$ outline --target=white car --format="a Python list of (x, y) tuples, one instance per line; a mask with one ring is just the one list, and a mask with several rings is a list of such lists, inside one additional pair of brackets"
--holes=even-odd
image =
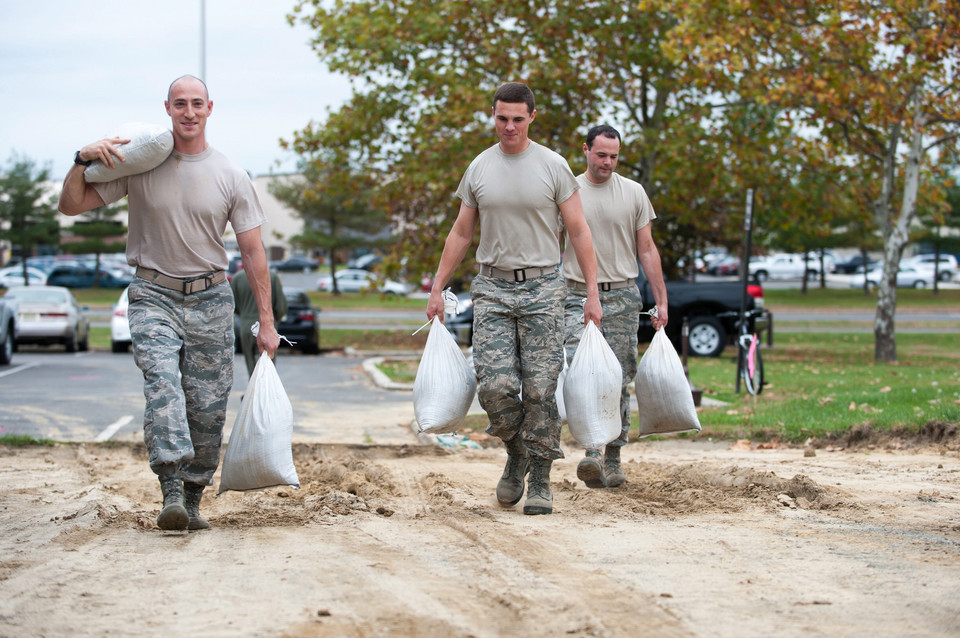
[[(922, 289), (933, 285), (933, 272), (901, 264), (897, 274), (897, 287), (902, 287)], [(882, 267), (877, 267), (865, 273), (856, 273), (852, 275), (849, 284), (851, 288), (863, 288), (865, 279), (869, 288), (874, 289), (878, 287), (883, 276)]]
[[(0, 269), (0, 287), (5, 288), (19, 287), (24, 285), (23, 271), (22, 266), (17, 265)], [(46, 274), (42, 271), (36, 268), (27, 266), (27, 276), (28, 286), (41, 285), (45, 285), (47, 280)]]
[[(350, 268), (336, 271), (336, 283), (338, 292), (377, 292), (388, 295), (406, 295), (410, 290), (410, 285), (386, 279), (379, 283), (371, 271)], [(321, 291), (333, 292), (333, 279), (329, 274), (319, 278), (317, 282), (317, 289)]]
[(761, 282), (771, 279), (801, 279), (805, 275), (812, 280), (819, 272), (819, 260), (815, 255), (810, 254), (805, 264), (803, 254), (790, 254), (782, 253), (772, 255), (768, 257), (752, 258), (749, 262), (749, 274), (751, 278)]
[(935, 268), (938, 264), (937, 273), (940, 281), (949, 281), (955, 277), (958, 271), (958, 265), (956, 257), (950, 254), (941, 254), (938, 260), (935, 254), (922, 254), (901, 260), (900, 267), (906, 266), (928, 271), (933, 275)]
[(64, 345), (67, 352), (87, 351), (89, 347), (89, 321), (68, 287), (44, 286), (15, 287), (8, 290), (5, 297), (18, 299), (20, 325), (16, 343), (48, 345), (54, 343), (60, 343)]
[(115, 353), (120, 353), (127, 352), (130, 348), (132, 343), (128, 318), (128, 294), (129, 286), (123, 290), (118, 301), (113, 307), (113, 311), (111, 317), (111, 351)]

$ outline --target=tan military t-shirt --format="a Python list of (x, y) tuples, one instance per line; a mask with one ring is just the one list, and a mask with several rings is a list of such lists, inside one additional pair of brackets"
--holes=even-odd
[[(593, 184), (583, 173), (576, 178), (581, 187), (581, 196), (585, 217), (591, 232), (597, 260), (597, 283), (612, 283), (634, 278), (638, 275), (636, 232), (656, 218), (652, 205), (642, 186), (636, 182), (614, 173), (604, 184)], [(562, 271), (566, 279), (586, 283), (573, 249), (565, 250)], [(565, 247), (570, 248), (569, 234), (565, 234)]]
[(141, 174), (93, 185), (106, 204), (128, 196), (129, 222), (126, 256), (129, 264), (151, 268), (174, 277), (186, 278), (228, 268), (228, 259), (222, 237), (228, 221), (237, 235), (265, 224), (266, 219), (250, 177), (221, 153), (209, 147), (201, 154), (187, 155), (175, 151), (157, 168)]
[(526, 150), (516, 154), (505, 154), (497, 144), (478, 155), (466, 170), (456, 193), (464, 204), (479, 211), (480, 241), (476, 256), (478, 263), (506, 270), (530, 267), (549, 267), (559, 263), (560, 204), (573, 195), (579, 187), (566, 161), (560, 155), (532, 141)]

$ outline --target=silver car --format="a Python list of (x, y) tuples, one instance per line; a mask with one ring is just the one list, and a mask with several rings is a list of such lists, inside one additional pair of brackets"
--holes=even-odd
[(39, 344), (46, 345), (62, 342), (67, 352), (86, 351), (89, 347), (89, 322), (80, 306), (69, 289), (55, 286), (10, 287), (5, 296), (19, 299), (19, 309), (20, 328), (16, 344)]

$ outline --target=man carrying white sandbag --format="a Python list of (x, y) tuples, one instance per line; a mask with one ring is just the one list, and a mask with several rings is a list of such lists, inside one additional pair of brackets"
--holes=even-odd
[(222, 239), (228, 221), (232, 226), (259, 310), (258, 348), (272, 356), (279, 344), (272, 311), (270, 280), (259, 228), (267, 221), (248, 174), (206, 143), (205, 126), (213, 106), (205, 84), (194, 76), (183, 76), (171, 83), (164, 105), (172, 123), (173, 151), (157, 167), (106, 182), (90, 183), (83, 170), (97, 159), (111, 169), (124, 163), (124, 145), (132, 140), (114, 136), (86, 145), (75, 154), (75, 164), (65, 178), (59, 210), (73, 216), (128, 196), (129, 216), (127, 259), (138, 271), (129, 291), (129, 317), (135, 360), (143, 374), (145, 399), (144, 434), (150, 466), (159, 479), (164, 502), (156, 524), (163, 530), (207, 529), (209, 525), (198, 513), (204, 487), (211, 484), (219, 462), (228, 396), (232, 386), (234, 365), (233, 295), (225, 275), (229, 260)]
[[(630, 423), (630, 402), (629, 387), (637, 371), (638, 331), (642, 301), (635, 279), (638, 274), (638, 258), (651, 284), (657, 307), (657, 316), (652, 317), (653, 328), (664, 328), (668, 321), (667, 294), (662, 272), (660, 257), (652, 236), (651, 223), (656, 216), (650, 201), (641, 185), (614, 172), (620, 152), (620, 136), (618, 130), (606, 125), (591, 128), (582, 147), (587, 161), (587, 171), (577, 177), (586, 220), (590, 228), (596, 253), (597, 280), (604, 319), (600, 329), (622, 367), (622, 386), (620, 399), (621, 435), (605, 446), (602, 458), (600, 449), (588, 449), (577, 467), (577, 475), (590, 488), (615, 487), (627, 481), (620, 462), (620, 448), (626, 444)], [(568, 289), (565, 305), (565, 346), (568, 361), (572, 360), (584, 328), (584, 303), (588, 290), (578, 257), (567, 252), (562, 265)]]
[(548, 481), (553, 460), (563, 457), (560, 442), (560, 420), (555, 396), (558, 378), (563, 366), (563, 301), (566, 287), (558, 271), (560, 216), (569, 232), (569, 240), (582, 265), (586, 302), (584, 318), (599, 323), (602, 315), (596, 285), (594, 251), (578, 193), (579, 187), (565, 159), (528, 138), (528, 129), (536, 114), (533, 93), (525, 84), (511, 82), (497, 88), (492, 109), (499, 143), (481, 153), (467, 168), (457, 192), (461, 202), (458, 216), (446, 240), (427, 306), (427, 317), (444, 316), (443, 289), (471, 245), (476, 226), (480, 224), (480, 241), (476, 256), (481, 271), (470, 286), (474, 309), (474, 359), (477, 372), (479, 400), (491, 423), (486, 431), (503, 439), (509, 456), (496, 491), (501, 506), (514, 506), (524, 495), (524, 476), (530, 471), (523, 514), (551, 514), (554, 499)]

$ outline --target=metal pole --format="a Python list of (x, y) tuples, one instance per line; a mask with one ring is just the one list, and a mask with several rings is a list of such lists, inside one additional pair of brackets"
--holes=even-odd
[[(745, 238), (744, 253), (741, 260), (741, 283), (740, 326), (744, 326), (746, 311), (747, 299), (748, 295), (747, 290), (749, 278), (749, 260), (752, 249), (753, 212), (754, 194), (753, 188), (748, 188), (746, 197), (745, 220), (744, 224)], [(740, 393), (740, 381), (744, 363), (742, 350), (739, 346), (739, 329), (737, 335), (737, 365), (735, 391)]]
[(206, 82), (205, 72), (206, 68), (205, 25), (205, 0), (200, 0), (200, 73), (199, 78), (204, 82)]

